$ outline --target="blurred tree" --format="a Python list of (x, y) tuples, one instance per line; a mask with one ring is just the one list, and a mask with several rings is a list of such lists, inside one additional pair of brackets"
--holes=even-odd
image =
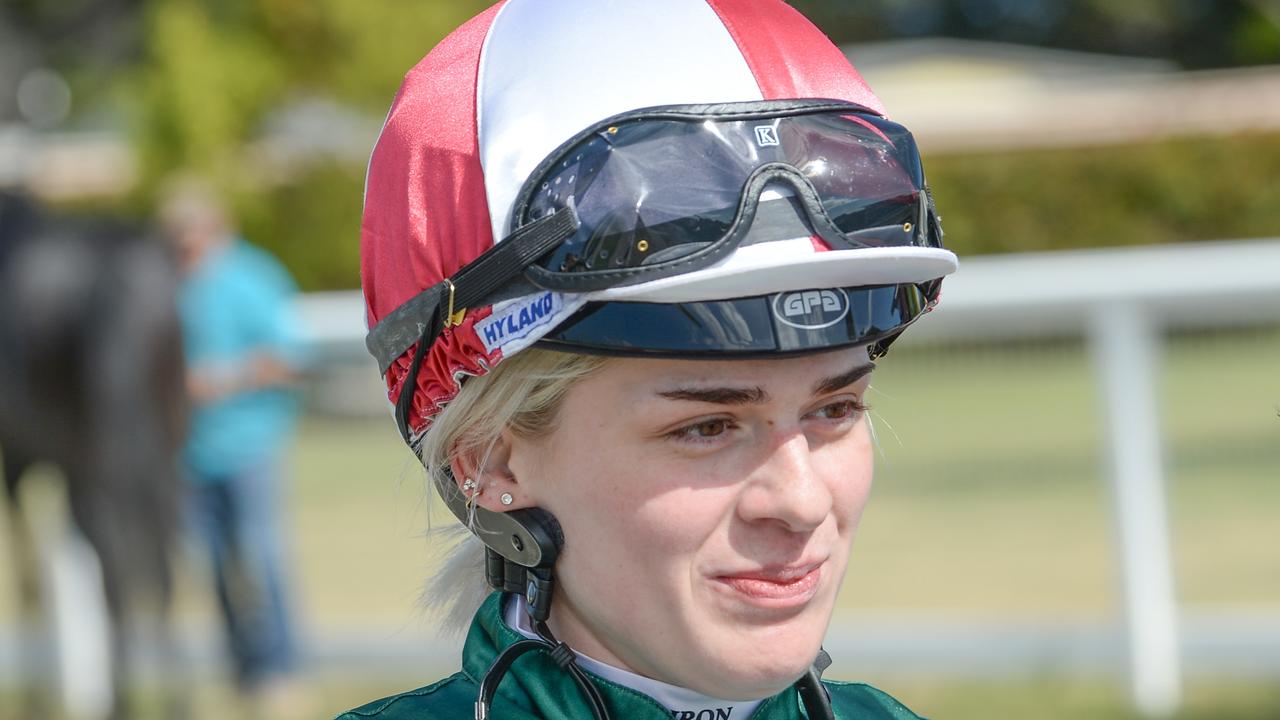
[[(140, 160), (141, 177), (126, 204), (133, 214), (146, 215), (158, 183), (177, 168), (207, 175), (234, 203), (247, 233), (283, 257), (306, 288), (354, 285), (362, 173), (356, 162), (344, 168), (323, 157), (314, 164), (280, 169), (262, 160), (259, 139), (272, 115), (291, 105), (320, 97), (315, 108), (350, 108), (375, 129), (403, 76), (445, 34), (490, 4), (487, 0), (409, 2), (391, 0), (6, 0), (0, 4), (0, 123), (18, 118), (11, 92), (28, 68), (56, 66), (73, 80), (78, 108), (117, 108), (116, 122), (126, 127)], [(342, 145), (344, 138), (329, 138), (333, 145)]]
[[(142, 181), (134, 196), (140, 209), (145, 207), (158, 182), (176, 168), (192, 169), (209, 177), (232, 199), (247, 234), (282, 257), (306, 289), (355, 285), (361, 170), (324, 161), (315, 167), (292, 168), (292, 172), (273, 172), (253, 153), (267, 117), (290, 103), (318, 97), (358, 110), (373, 122), (384, 113), (404, 73), (445, 34), (487, 5), (485, 1), (405, 3), (394, 0), (354, 2), (347, 0), (149, 0), (144, 8), (143, 57), (125, 84), (126, 103), (135, 115), (130, 123), (142, 163)], [(333, 145), (342, 145), (344, 138), (330, 138)]]
[(128, 91), (138, 114), (134, 124), (149, 180), (174, 167), (191, 167), (235, 186), (261, 180), (240, 176), (249, 167), (238, 153), (260, 131), (265, 117), (284, 103), (310, 96), (328, 97), (375, 115), (382, 115), (404, 72), (449, 31), (488, 4), (480, 0), (444, 3), (406, 3), (390, 0), (358, 2), (339, 0), (149, 0), (144, 11), (143, 57), (130, 82)]
[(1280, 5), (1273, 0), (1078, 0), (822, 0), (788, 0), (818, 23), (837, 43), (874, 41), (913, 36), (940, 36), (992, 40), (1116, 54), (1170, 58), (1189, 68), (1220, 67), (1280, 62)]
[(287, 84), (278, 49), (267, 41), (242, 3), (230, 2), (216, 14), (198, 0), (168, 0), (149, 4), (146, 14), (145, 47), (148, 61), (139, 68), (131, 90), (137, 100), (129, 105), (136, 111), (136, 143), (144, 163), (144, 177), (150, 182), (173, 168), (189, 168), (207, 175), (220, 183), (235, 185), (240, 150)]

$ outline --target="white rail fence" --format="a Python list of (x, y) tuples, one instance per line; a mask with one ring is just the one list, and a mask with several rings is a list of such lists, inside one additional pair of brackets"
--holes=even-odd
[[(946, 283), (942, 305), (907, 335), (904, 343), (964, 342), (1070, 335), (1087, 338), (1106, 419), (1108, 469), (1124, 601), (1123, 645), (1133, 701), (1145, 715), (1168, 715), (1180, 704), (1182, 665), (1191, 644), (1179, 636), (1180, 620), (1174, 592), (1162, 451), (1156, 408), (1156, 362), (1165, 331), (1184, 326), (1228, 326), (1280, 321), (1280, 240), (1251, 240), (1155, 247), (1078, 251), (975, 258), (964, 261), (960, 272)], [(364, 316), (359, 292), (312, 294), (298, 304), (309, 341), (324, 355), (352, 360), (363, 356)], [(1198, 650), (1230, 656), (1232, 650), (1220, 646), (1232, 636), (1244, 642), (1248, 632), (1225, 636), (1212, 631), (1213, 641)], [(860, 653), (878, 646), (876, 637), (850, 629), (861, 638)], [(998, 644), (1004, 628), (970, 629)], [(1065, 651), (1080, 650), (1079, 638), (1055, 643)], [(1014, 641), (1027, 635), (1003, 633)]]
[(1081, 334), (1088, 340), (1106, 417), (1108, 459), (1125, 609), (1125, 635), (1131, 695), (1137, 707), (1149, 716), (1165, 716), (1177, 708), (1181, 694), (1181, 661), (1178, 614), (1173, 583), (1162, 446), (1156, 408), (1157, 361), (1164, 331), (1182, 326), (1228, 326), (1280, 320), (1280, 240), (1253, 240), (1145, 248), (1031, 254), (973, 259), (963, 264), (961, 272), (946, 282), (941, 308), (907, 336), (913, 342), (927, 341), (1017, 338), (1037, 334)]

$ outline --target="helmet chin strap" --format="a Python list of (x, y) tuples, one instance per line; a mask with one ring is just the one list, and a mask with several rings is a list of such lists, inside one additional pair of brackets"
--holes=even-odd
[[(525, 532), (509, 536), (510, 547), (523, 557), (528, 547), (524, 545), (523, 535), (538, 544), (537, 555), (541, 562), (538, 566), (528, 567), (504, 555), (492, 546), (488, 538), (481, 536), (486, 543), (485, 558), (486, 581), (495, 589), (523, 595), (526, 611), (540, 639), (519, 641), (509, 646), (495, 659), (482, 680), (475, 708), (475, 720), (486, 720), (499, 684), (513, 662), (528, 651), (541, 650), (547, 652), (554, 663), (572, 677), (586, 699), (594, 720), (610, 720), (610, 716), (597, 688), (577, 663), (575, 655), (568, 645), (556, 639), (547, 625), (554, 589), (553, 565), (563, 541), (558, 523), (550, 513), (539, 508), (527, 508), (497, 515), (517, 515), (511, 522)], [(504, 549), (502, 541), (494, 542)]]
[(534, 627), (548, 620), (554, 585), (553, 569), (547, 567), (527, 568), (503, 557), (491, 548), (486, 546), (485, 557), (485, 566), (486, 580), (491, 587), (505, 592), (518, 594), (524, 597), (526, 611)]
[(450, 472), (445, 471), (437, 482), (437, 490), (453, 514), (485, 544), (485, 573), (488, 584), (498, 590), (522, 595), (533, 626), (540, 637), (536, 640), (521, 640), (507, 647), (495, 659), (481, 681), (475, 708), (475, 720), (487, 720), (498, 686), (514, 661), (527, 652), (539, 650), (546, 652), (557, 666), (569, 673), (583, 694), (595, 720), (611, 720), (600, 692), (576, 662), (576, 656), (568, 645), (556, 639), (547, 625), (554, 591), (554, 564), (565, 541), (559, 523), (551, 513), (541, 508), (525, 508), (502, 512), (495, 512), (469, 503)]

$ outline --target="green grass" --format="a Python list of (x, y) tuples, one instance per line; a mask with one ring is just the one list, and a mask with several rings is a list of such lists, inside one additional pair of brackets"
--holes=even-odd
[[(985, 681), (950, 681), (934, 679), (887, 679), (876, 684), (897, 697), (919, 714), (940, 720), (991, 720), (1009, 718), (1036, 720), (1139, 720), (1140, 716), (1131, 708), (1123, 687), (1109, 680), (1070, 678), (1044, 678), (1017, 682)], [(1186, 686), (1183, 707), (1170, 720), (1270, 720), (1280, 716), (1280, 688), (1273, 683), (1255, 682), (1191, 682)]]
[[(1116, 604), (1109, 481), (1105, 475), (1098, 391), (1090, 382), (1086, 350), (1079, 344), (1054, 343), (1015, 350), (981, 347), (932, 351), (912, 349), (886, 358), (877, 374), (872, 398), (883, 457), (871, 506), (867, 511), (844, 600), (851, 609), (907, 608), (998, 617), (1010, 615), (1096, 617), (1112, 613)], [(1165, 427), (1169, 501), (1179, 599), (1186, 607), (1228, 605), (1280, 609), (1280, 544), (1272, 519), (1280, 503), (1280, 421), (1275, 412), (1280, 400), (1280, 333), (1273, 332), (1175, 338), (1169, 344), (1161, 379), (1162, 422)]]

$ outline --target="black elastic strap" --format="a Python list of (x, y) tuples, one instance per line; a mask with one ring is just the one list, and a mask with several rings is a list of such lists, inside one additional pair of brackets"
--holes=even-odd
[(455, 308), (470, 307), (505, 284), (577, 231), (580, 224), (575, 211), (571, 205), (521, 227), (457, 272), (451, 279), (456, 287)]
[(447, 303), (447, 284), (439, 283), (422, 291), (402, 304), (376, 324), (368, 333), (365, 340), (367, 350), (378, 362), (380, 374), (385, 375), (392, 363), (411, 346), (425, 336), (438, 334), (441, 320), (435, 316), (441, 311), (441, 305)]
[(547, 648), (547, 643), (540, 640), (525, 639), (516, 642), (506, 648), (495, 659), (481, 681), (475, 708), (475, 720), (487, 720), (490, 708), (498, 686), (514, 661), (529, 651)]
[(449, 278), (424, 290), (408, 300), (379, 321), (366, 337), (366, 349), (378, 361), (380, 372), (385, 374), (392, 363), (417, 341), (429, 346), (442, 331), (451, 302), (453, 312), (471, 307), (519, 275), (523, 270), (576, 232), (579, 224), (573, 208), (566, 208), (522, 226)]
[[(488, 720), (489, 712), (499, 684), (516, 659), (531, 651), (538, 650), (548, 651), (553, 661), (570, 674), (586, 698), (594, 720), (611, 720), (605, 705), (597, 689), (584, 672), (574, 661), (575, 656), (566, 644), (554, 641), (549, 632), (541, 640), (526, 639), (518, 641), (509, 646), (494, 660), (481, 682), (475, 706), (475, 720)], [(545, 625), (540, 625), (540, 631), (545, 630)]]
[(551, 657), (563, 669), (569, 672), (574, 678), (579, 688), (585, 695), (592, 710), (593, 715), (600, 720), (609, 720), (607, 709), (598, 689), (585, 672), (575, 661), (576, 657), (566, 644), (557, 640), (545, 621), (534, 621), (535, 632), (547, 643), (555, 647)]
[(550, 653), (550, 658), (556, 665), (562, 669), (566, 669), (576, 661), (576, 654), (571, 650), (567, 644), (561, 642), (554, 646), (554, 648)]
[(398, 394), (394, 412), (394, 419), (404, 441), (411, 446), (412, 430), (409, 419), (416, 387), (416, 380), (427, 349), (430, 343), (426, 340), (425, 332), (419, 342), (409, 368), (403, 380), (399, 395)]

